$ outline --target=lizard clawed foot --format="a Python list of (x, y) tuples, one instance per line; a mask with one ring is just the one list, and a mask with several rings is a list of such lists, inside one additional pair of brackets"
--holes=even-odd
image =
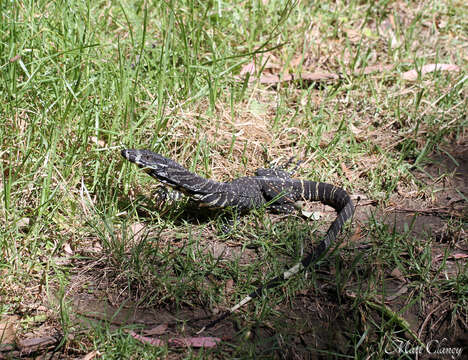
[(219, 226), (221, 234), (222, 235), (232, 235), (235, 229), (236, 217), (235, 213), (228, 213), (220, 216), (219, 221), (220, 225)]
[(303, 160), (299, 160), (295, 162), (296, 156), (292, 156), (285, 164), (280, 167), (281, 169), (286, 170), (290, 167), (289, 166), (293, 165), (294, 167), (289, 173), (292, 175), (296, 172), (301, 163), (303, 163)]
[(163, 186), (159, 186), (156, 190), (154, 194), (155, 201), (156, 205), (160, 207), (164, 205), (168, 202), (172, 202), (180, 200), (182, 198), (182, 194), (179, 192), (174, 190), (168, 189), (169, 188)]
[[(296, 160), (296, 156), (292, 156), (292, 157), (282, 164), (270, 166), (269, 169), (273, 170), (284, 171), (290, 176), (294, 175), (301, 163), (303, 163), (303, 160), (294, 161)], [(290, 171), (288, 172), (287, 170), (292, 164), (295, 167)]]

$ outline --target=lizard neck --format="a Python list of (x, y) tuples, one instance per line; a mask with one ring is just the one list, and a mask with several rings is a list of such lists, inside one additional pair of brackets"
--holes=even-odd
[(175, 167), (175, 166), (165, 170), (165, 174), (160, 171), (156, 174), (152, 174), (150, 169), (148, 173), (160, 181), (176, 190), (184, 193), (188, 195), (207, 195), (211, 193), (222, 184), (213, 180), (205, 178), (189, 171), (181, 166)]

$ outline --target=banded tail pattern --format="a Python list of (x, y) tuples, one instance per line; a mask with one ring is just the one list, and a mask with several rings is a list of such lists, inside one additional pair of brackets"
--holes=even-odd
[(266, 283), (260, 286), (227, 311), (204, 327), (202, 330), (212, 327), (226, 318), (243, 306), (252, 300), (261, 296), (264, 290), (273, 288), (283, 283), (294, 275), (308, 268), (311, 264), (316, 262), (321, 257), (326, 254), (331, 244), (336, 238), (346, 221), (352, 217), (355, 211), (353, 203), (347, 192), (343, 189), (330, 184), (318, 182), (302, 180), (295, 180), (301, 183), (301, 187), (295, 186), (289, 196), (294, 199), (298, 199), (299, 191), (304, 199), (315, 201), (320, 201), (335, 208), (338, 214), (336, 218), (330, 226), (326, 234), (319, 244), (307, 253), (300, 261), (280, 275), (270, 280)]

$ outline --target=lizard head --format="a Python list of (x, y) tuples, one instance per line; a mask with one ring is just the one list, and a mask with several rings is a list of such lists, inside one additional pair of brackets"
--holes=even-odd
[(158, 170), (167, 167), (167, 161), (170, 160), (161, 155), (148, 150), (125, 149), (121, 151), (121, 155), (126, 159), (136, 164), (141, 168), (151, 170), (149, 169)]
[(136, 164), (151, 176), (168, 185), (175, 188), (179, 186), (174, 179), (177, 179), (177, 174), (186, 173), (186, 169), (176, 162), (161, 155), (148, 150), (125, 149), (120, 152), (122, 156), (129, 161)]

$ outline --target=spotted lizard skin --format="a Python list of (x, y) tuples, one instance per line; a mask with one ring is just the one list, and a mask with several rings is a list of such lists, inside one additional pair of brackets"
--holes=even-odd
[(213, 326), (253, 299), (261, 296), (263, 290), (277, 286), (295, 274), (305, 269), (313, 262), (326, 253), (331, 244), (336, 238), (345, 222), (354, 215), (354, 206), (350, 197), (346, 191), (331, 184), (290, 178), (290, 174), (283, 170), (271, 169), (259, 169), (255, 172), (255, 176), (242, 177), (229, 182), (218, 182), (198, 176), (172, 160), (148, 150), (140, 150), (126, 149), (121, 152), (122, 156), (126, 159), (142, 168), (150, 175), (166, 185), (191, 197), (201, 205), (213, 208), (233, 207), (243, 212), (266, 205), (275, 212), (290, 213), (294, 211), (296, 202), (305, 200), (318, 201), (331, 206), (337, 211), (337, 216), (330, 226), (326, 234), (317, 247), (306, 253), (302, 260), (288, 270), (259, 287), (226, 312), (206, 326), (206, 328)]

